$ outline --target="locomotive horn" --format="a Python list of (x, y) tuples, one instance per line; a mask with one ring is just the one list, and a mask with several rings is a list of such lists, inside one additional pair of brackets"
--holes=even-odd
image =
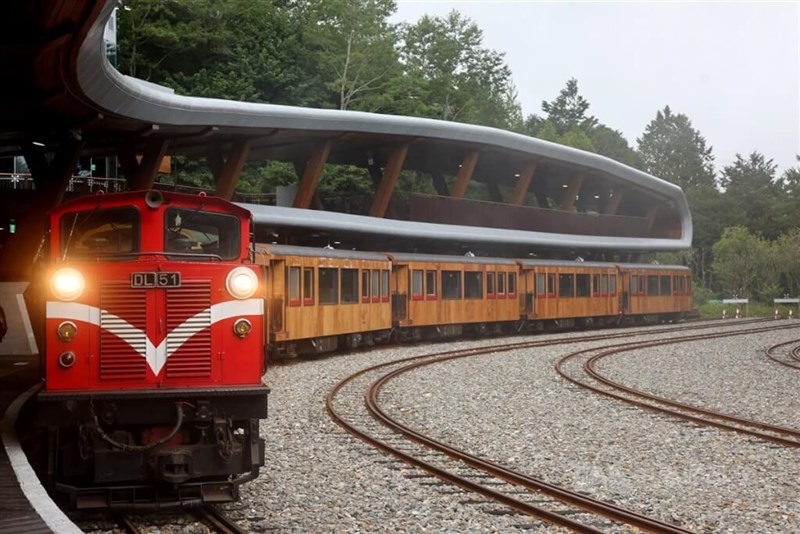
[(158, 208), (164, 201), (164, 198), (161, 192), (157, 190), (151, 190), (147, 192), (145, 198), (145, 202), (148, 207), (154, 209)]

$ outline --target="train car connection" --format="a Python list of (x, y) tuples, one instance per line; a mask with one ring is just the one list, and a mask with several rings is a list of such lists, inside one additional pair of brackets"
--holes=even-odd
[(263, 284), (261, 270), (253, 264), (250, 212), (219, 198), (149, 191), (79, 197), (56, 208), (51, 212), (47, 269), (45, 385), (37, 401), (37, 422), (47, 430), (49, 456), (45, 481), (76, 508), (160, 508), (236, 500), (240, 484), (254, 478), (264, 461), (264, 442), (259, 437), (259, 419), (266, 417), (268, 388), (262, 384), (265, 346)]
[(689, 269), (681, 266), (500, 258), (387, 252), (379, 253), (279, 245), (257, 245), (256, 263), (262, 266), (267, 285), (268, 352), (275, 356), (322, 353), (345, 347), (369, 346), (389, 339), (414, 340), (458, 337), (464, 334), (481, 335), (568, 328), (635, 324), (680, 320), (692, 310), (691, 278)]

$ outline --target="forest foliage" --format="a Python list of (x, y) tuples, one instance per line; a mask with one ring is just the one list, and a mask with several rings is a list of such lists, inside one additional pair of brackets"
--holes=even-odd
[[(667, 106), (656, 111), (633, 147), (621, 132), (590, 114), (590, 102), (580, 94), (577, 79), (570, 79), (552, 101), (542, 101), (541, 113), (524, 117), (504, 54), (486, 47), (478, 24), (454, 10), (445, 16), (424, 16), (414, 23), (393, 23), (390, 18), (397, 8), (393, 0), (126, 0), (119, 17), (119, 69), (124, 73), (171, 87), (179, 94), (268, 103), (425, 117), (497, 127), (604, 155), (682, 187), (693, 213), (694, 243), (690, 251), (666, 255), (665, 259), (684, 262), (693, 269), (698, 285), (721, 297), (733, 294), (763, 300), (786, 294), (800, 296), (800, 165), (779, 173), (775, 162), (752, 146), (723, 168), (716, 168), (712, 147), (687, 117)], [(276, 185), (295, 183), (298, 177), (290, 164), (276, 162), (248, 162), (238, 187), (242, 193), (272, 192)], [(369, 194), (372, 185), (363, 170), (329, 166), (321, 186), (330, 195)], [(202, 163), (178, 159), (174, 180), (199, 185), (210, 180), (210, 173)], [(430, 186), (415, 175), (403, 175), (400, 187), (409, 190)]]

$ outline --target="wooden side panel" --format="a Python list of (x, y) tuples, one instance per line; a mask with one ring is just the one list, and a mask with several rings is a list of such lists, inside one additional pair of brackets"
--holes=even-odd
[[(618, 274), (615, 268), (600, 269), (592, 267), (583, 267), (577, 262), (575, 267), (560, 266), (556, 267), (539, 267), (526, 271), (526, 283), (530, 285), (530, 290), (533, 294), (533, 311), (527, 315), (529, 320), (546, 320), (568, 318), (613, 316), (618, 314), (619, 310), (618, 304), (619, 300), (620, 282)], [(574, 275), (589, 275), (590, 288), (589, 295), (585, 297), (571, 296), (562, 296), (559, 291), (559, 275), (569, 275), (573, 275), (573, 296), (575, 287)], [(609, 276), (617, 276), (617, 289), (615, 293), (608, 291), (601, 293), (594, 286), (594, 274)], [(554, 275), (554, 292), (541, 294), (536, 286), (537, 277), (540, 273), (546, 275)]]

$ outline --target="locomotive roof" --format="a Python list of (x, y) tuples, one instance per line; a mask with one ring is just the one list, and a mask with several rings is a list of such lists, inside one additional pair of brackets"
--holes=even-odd
[(350, 259), (388, 262), (389, 258), (384, 254), (374, 252), (358, 251), (342, 249), (320, 248), (285, 245), (260, 243), (256, 245), (256, 252), (265, 253), (277, 256), (294, 256), (345, 259)]
[[(80, 196), (60, 204), (51, 211), (55, 213), (63, 211), (69, 211), (77, 206), (85, 206), (93, 208), (100, 207), (101, 203), (117, 207), (143, 202), (149, 191), (139, 190), (106, 195), (100, 194)], [(222, 211), (233, 212), (238, 216), (248, 220), (252, 217), (250, 211), (242, 207), (218, 197), (195, 195), (164, 191), (157, 191), (164, 199), (164, 206), (168, 206), (171, 201), (178, 201), (188, 203), (196, 206), (201, 203), (205, 206), (211, 206)]]
[(390, 258), (394, 261), (401, 262), (416, 262), (439, 263), (453, 263), (476, 264), (507, 265), (516, 265), (516, 261), (512, 259), (488, 257), (443, 255), (427, 254), (405, 253), (387, 253)]

